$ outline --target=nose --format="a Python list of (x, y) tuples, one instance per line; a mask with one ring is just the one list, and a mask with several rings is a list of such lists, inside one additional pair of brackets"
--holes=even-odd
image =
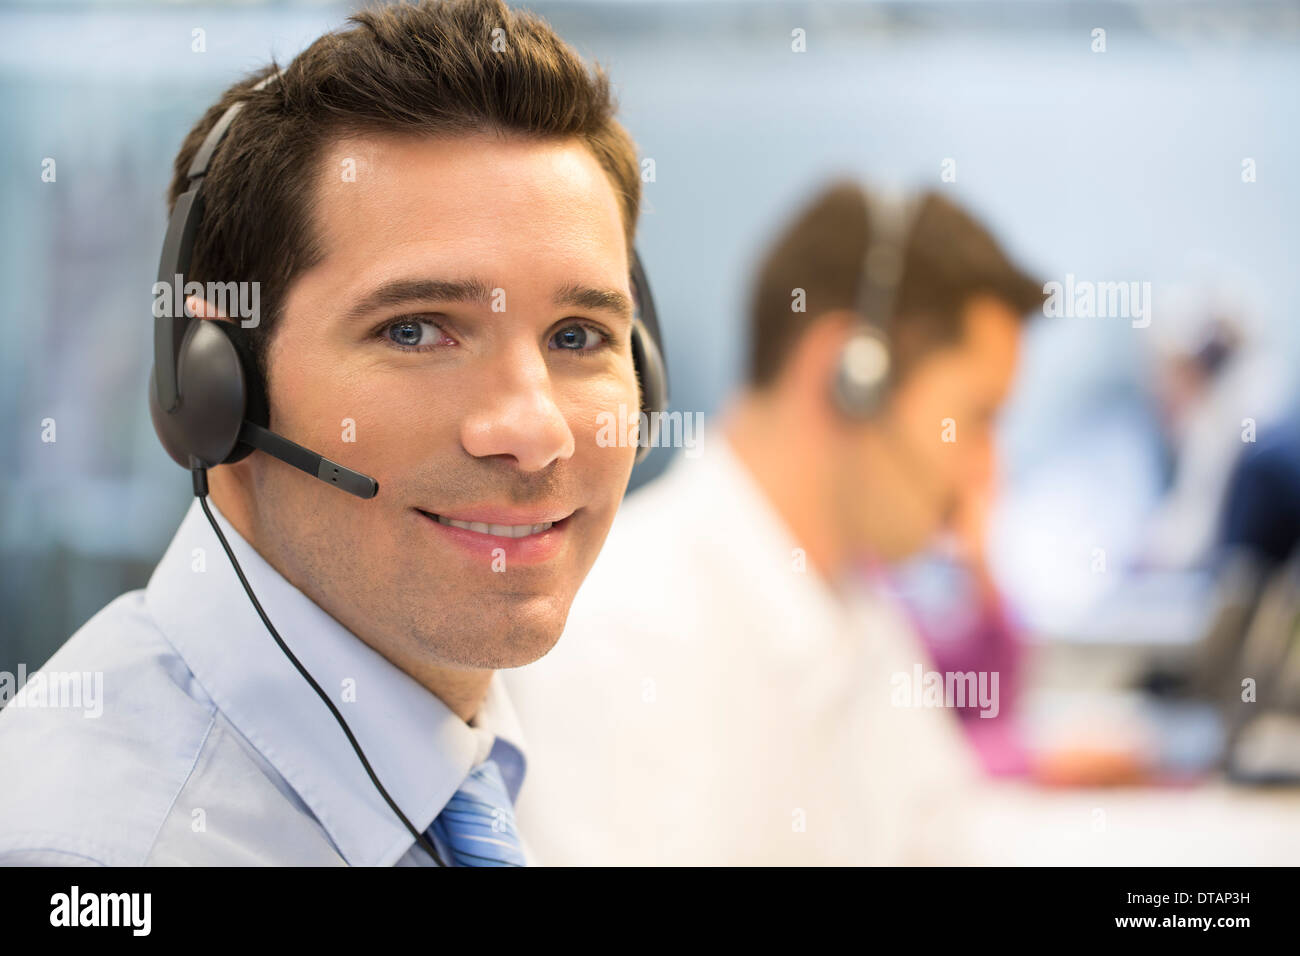
[(481, 400), (474, 411), (463, 420), (461, 439), (465, 451), (476, 457), (509, 456), (526, 472), (540, 471), (555, 461), (572, 457), (575, 447), (574, 435), (554, 399), (550, 374), (545, 355), (539, 351), (535, 342), (521, 342), (499, 357), (484, 377)]

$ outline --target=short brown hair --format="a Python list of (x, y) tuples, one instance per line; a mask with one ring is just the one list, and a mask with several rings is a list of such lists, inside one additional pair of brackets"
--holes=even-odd
[(187, 187), (186, 172), (205, 136), (232, 103), (245, 102), (211, 164), (203, 185), (204, 212), (187, 281), (259, 281), (261, 322), (246, 333), (264, 377), (266, 349), (292, 280), (319, 261), (323, 252), (312, 218), (317, 163), (329, 142), (357, 133), (404, 132), (416, 135), (454, 135), (478, 132), (546, 138), (578, 137), (588, 146), (607, 173), (619, 199), (629, 252), (633, 248), (642, 188), (635, 144), (614, 115), (617, 108), (606, 72), (599, 65), (592, 70), (540, 17), (508, 9), (501, 0), (427, 0), (360, 12), (349, 18), (352, 28), (322, 36), (284, 68), (281, 77), (257, 92), (251, 88), (278, 68), (273, 63), (229, 88), (190, 131), (176, 159), (168, 199), (169, 212)]
[[(772, 384), (798, 339), (817, 317), (836, 310), (856, 310), (864, 254), (868, 238), (869, 209), (861, 184), (842, 179), (829, 185), (787, 225), (760, 263), (750, 305), (749, 383), (757, 388)], [(940, 194), (928, 192), (918, 198), (905, 253), (905, 268), (889, 320), (897, 376), (903, 374), (926, 350), (961, 337), (963, 309), (972, 296), (985, 293), (1003, 301), (1021, 317), (1039, 309), (1046, 298), (1041, 284), (1011, 263), (992, 236), (967, 212)], [(792, 308), (794, 289), (804, 289), (806, 310), (800, 313)]]

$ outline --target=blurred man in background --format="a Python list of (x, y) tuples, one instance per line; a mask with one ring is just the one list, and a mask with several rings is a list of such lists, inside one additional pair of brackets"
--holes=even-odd
[[(988, 232), (965, 211), (934, 193), (910, 202), (900, 228), (891, 228), (858, 184), (841, 182), (822, 190), (782, 232), (758, 270), (750, 313), (748, 384), (714, 428), (658, 481), (626, 502), (589, 580), (575, 601), (563, 641), (543, 660), (506, 675), (531, 746), (528, 812), (545, 821), (537, 850), (543, 863), (783, 864), (920, 862), (953, 858), (963, 798), (978, 774), (920, 645), (898, 607), (857, 572), (914, 555), (951, 523), (965, 488), (985, 482), (991, 469), (993, 418), (1013, 379), (1023, 318), (1043, 303), (1042, 285), (1011, 263)], [(844, 385), (864, 376), (881, 378), (880, 399), (869, 408), (848, 408)], [(962, 687), (992, 716), (998, 711), (998, 674), (984, 672)]]

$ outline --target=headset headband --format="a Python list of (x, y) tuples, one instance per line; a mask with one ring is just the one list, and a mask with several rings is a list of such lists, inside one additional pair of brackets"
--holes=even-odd
[(897, 293), (905, 273), (907, 248), (913, 224), (921, 204), (919, 199), (909, 197), (898, 188), (886, 188), (874, 193), (864, 189), (863, 194), (867, 210), (867, 228), (868, 236), (858, 282), (857, 310), (865, 322), (886, 333), (892, 322)]
[[(182, 283), (180, 299), (183, 303), (183, 282), (189, 271), (197, 226), (202, 219), (203, 206), (200, 189), (212, 158), (235, 118), (246, 103), (241, 99), (230, 106), (214, 125), (200, 146), (187, 172), (188, 188), (175, 202), (160, 256), (158, 282), (170, 288), (173, 281)], [(155, 351), (154, 364), (158, 403), (163, 411), (173, 412), (179, 404), (180, 396), (177, 373), (183, 332), (189, 321), (182, 308), (182, 315), (155, 317)], [(278, 69), (251, 87), (259, 92), (281, 75)], [(173, 289), (173, 300), (178, 296)]]

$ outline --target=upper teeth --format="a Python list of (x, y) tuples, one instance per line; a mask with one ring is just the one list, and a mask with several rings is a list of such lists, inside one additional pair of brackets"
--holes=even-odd
[(489, 524), (481, 522), (468, 522), (451, 519), (439, 514), (436, 519), (440, 523), (481, 533), (513, 538), (517, 538), (542, 532), (553, 526), (554, 522), (546, 522), (538, 524), (510, 525)]

